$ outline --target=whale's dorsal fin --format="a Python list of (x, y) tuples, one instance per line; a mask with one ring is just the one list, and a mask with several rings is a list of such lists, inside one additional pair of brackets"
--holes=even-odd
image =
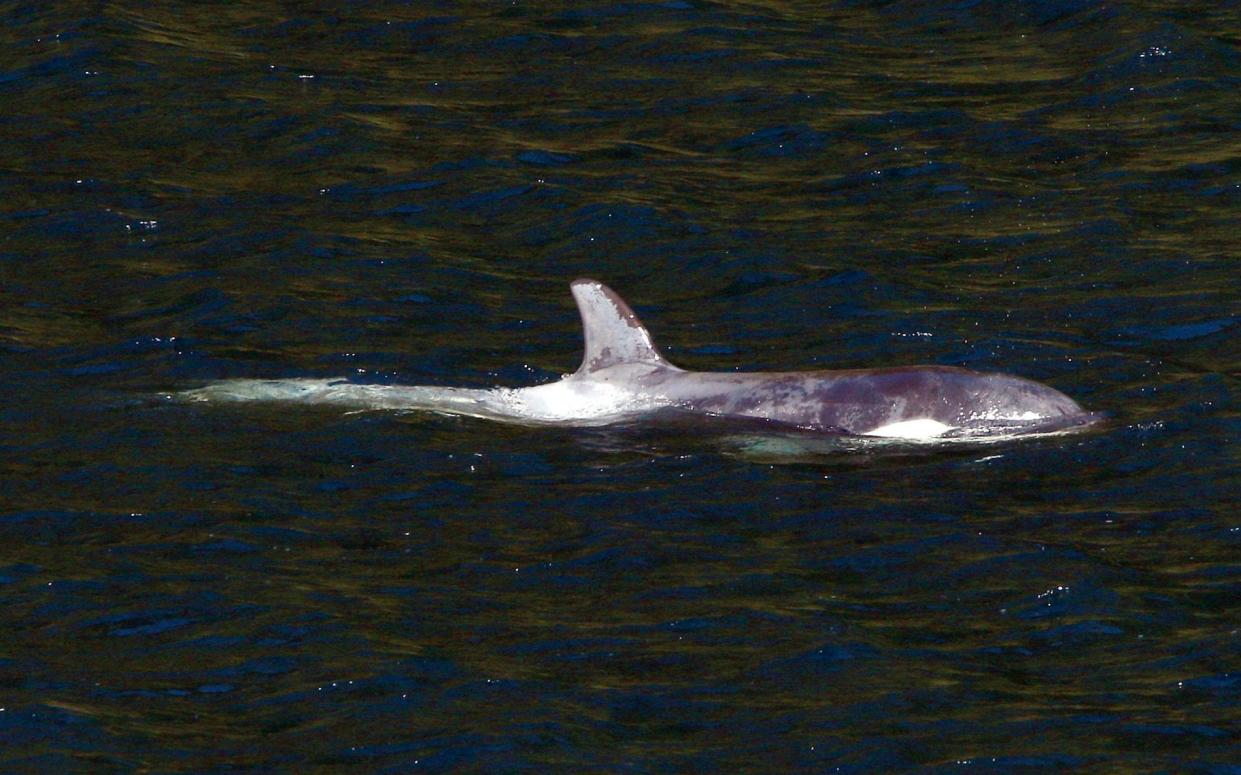
[(676, 369), (662, 357), (655, 348), (648, 331), (623, 299), (612, 290), (600, 282), (588, 279), (577, 279), (570, 286), (579, 309), (584, 329), (585, 351), (582, 363), (576, 374), (585, 375), (615, 365), (637, 363), (671, 369)]

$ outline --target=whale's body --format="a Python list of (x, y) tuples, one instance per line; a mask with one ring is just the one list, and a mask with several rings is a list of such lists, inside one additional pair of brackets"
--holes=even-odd
[(339, 379), (223, 380), (180, 395), (191, 400), (292, 401), (357, 409), (422, 410), (533, 425), (594, 426), (666, 418), (706, 418), (758, 422), (803, 431), (910, 439), (967, 438), (1062, 431), (1088, 424), (1098, 418), (1063, 394), (1045, 385), (1018, 377), (945, 366), (914, 366), (879, 369), (749, 373), (683, 371), (659, 355), (646, 329), (620, 296), (599, 282), (579, 278), (571, 286), (584, 326), (585, 354), (580, 369), (558, 381), (526, 388), (468, 388), (358, 384)]

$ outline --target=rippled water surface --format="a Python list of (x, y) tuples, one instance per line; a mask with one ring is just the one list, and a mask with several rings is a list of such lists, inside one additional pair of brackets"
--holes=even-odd
[[(1237, 773), (1241, 761), (1241, 477), (1239, 473), (1241, 17), (1233, 3), (952, 2), (360, 3), (154, 3), (0, 2), (0, 769), (6, 772), (435, 771), (1080, 771)], [(583, 274), (609, 282), (633, 303), (670, 359), (690, 369), (800, 369), (940, 363), (1016, 373), (1052, 385), (1112, 419), (1093, 433), (954, 451), (781, 444), (781, 439), (636, 429), (526, 429), (457, 418), (270, 406), (181, 405), (160, 396), (219, 378), (333, 376), (388, 383), (527, 386), (575, 368), (581, 335), (566, 283)]]

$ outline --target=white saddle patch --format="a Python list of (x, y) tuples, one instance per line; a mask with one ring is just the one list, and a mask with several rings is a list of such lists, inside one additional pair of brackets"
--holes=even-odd
[(928, 439), (937, 437), (948, 431), (953, 430), (953, 426), (946, 425), (935, 420), (926, 418), (898, 422), (879, 427), (863, 435), (890, 438)]
[(656, 404), (655, 398), (643, 396), (616, 384), (598, 380), (570, 377), (557, 382), (531, 387), (502, 391), (506, 397), (506, 403), (514, 416), (538, 422), (580, 422), (586, 424), (602, 424), (653, 408)]

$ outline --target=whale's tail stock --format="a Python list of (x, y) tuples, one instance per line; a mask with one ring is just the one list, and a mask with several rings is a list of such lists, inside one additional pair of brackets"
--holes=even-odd
[(228, 379), (210, 383), (202, 387), (181, 392), (176, 395), (183, 400), (208, 402), (249, 401), (298, 401), (308, 403), (336, 403), (342, 395), (352, 394), (352, 386), (343, 380), (335, 379)]
[(313, 405), (326, 405), (355, 410), (418, 410), (489, 417), (496, 413), (492, 406), (499, 397), (495, 390), (450, 387), (359, 384), (340, 379), (297, 378), (293, 379), (231, 379), (218, 381), (176, 394), (180, 400), (200, 402), (289, 402)]

